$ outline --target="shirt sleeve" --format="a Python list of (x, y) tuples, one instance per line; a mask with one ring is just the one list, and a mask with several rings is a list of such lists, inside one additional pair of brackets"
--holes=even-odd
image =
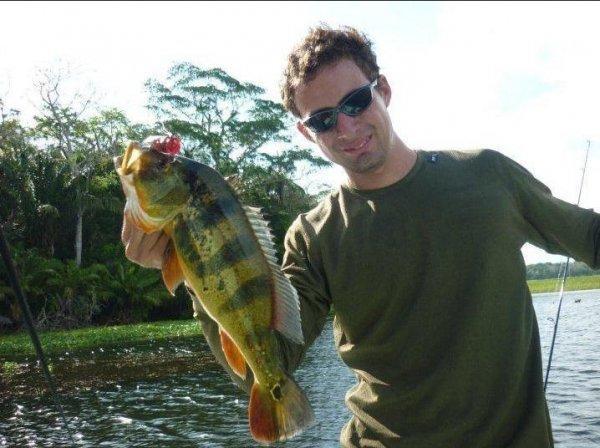
[(305, 220), (305, 215), (300, 215), (288, 230), (284, 242), (285, 251), (283, 256), (282, 271), (288, 278), (297, 291), (299, 296), (301, 320), (304, 339), (304, 345), (296, 344), (283, 337), (279, 337), (280, 346), (284, 368), (291, 373), (296, 369), (302, 360), (307, 350), (321, 332), (327, 319), (331, 306), (331, 301), (321, 266), (316, 234), (309, 223)]
[(518, 203), (525, 225), (525, 236), (527, 241), (551, 253), (569, 256), (578, 261), (582, 261), (594, 269), (600, 268), (600, 215), (592, 209), (585, 209), (559, 199), (553, 196), (549, 188), (537, 179), (527, 170), (516, 162), (497, 152), (498, 157), (496, 165), (511, 189)]

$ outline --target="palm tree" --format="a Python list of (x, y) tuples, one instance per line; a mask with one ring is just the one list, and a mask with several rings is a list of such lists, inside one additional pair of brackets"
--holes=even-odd
[(164, 300), (169, 300), (170, 296), (163, 284), (158, 271), (143, 268), (128, 261), (114, 263), (110, 269), (106, 268), (104, 280), (101, 284), (101, 294), (111, 315), (116, 316), (119, 322), (132, 322), (146, 319), (151, 308)]

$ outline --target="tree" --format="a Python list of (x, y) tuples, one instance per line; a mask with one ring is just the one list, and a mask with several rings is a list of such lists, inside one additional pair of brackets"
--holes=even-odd
[[(224, 176), (236, 175), (239, 183), (237, 190), (246, 203), (263, 207), (270, 216), (277, 242), (281, 242), (286, 229), (298, 213), (305, 211), (313, 205), (315, 198), (299, 187), (294, 180), (297, 165), (302, 164), (311, 169), (329, 166), (329, 162), (313, 155), (309, 150), (297, 148), (291, 144), (290, 131), (292, 122), (282, 105), (262, 98), (265, 90), (256, 85), (238, 81), (219, 68), (205, 70), (188, 63), (180, 63), (170, 68), (166, 81), (149, 80), (146, 84), (150, 97), (148, 108), (155, 113), (157, 119), (168, 130), (182, 137), (185, 155), (212, 166)], [(291, 202), (284, 200), (285, 192), (293, 193), (295, 200)], [(266, 150), (267, 146), (271, 147), (271, 151)]]
[(42, 141), (47, 150), (56, 152), (62, 156), (70, 170), (70, 184), (75, 194), (76, 225), (75, 236), (75, 258), (77, 266), (81, 266), (82, 254), (82, 241), (83, 217), (89, 184), (89, 173), (99, 155), (90, 141), (88, 133), (88, 124), (83, 120), (83, 115), (91, 102), (91, 98), (84, 98), (77, 94), (67, 101), (61, 91), (64, 73), (47, 71), (42, 73), (37, 85), (42, 103), (41, 115), (35, 117), (37, 135)]
[(212, 166), (225, 176), (239, 172), (256, 161), (259, 149), (272, 142), (290, 142), (286, 129), (288, 124), (286, 112), (281, 105), (261, 98), (264, 93), (262, 88), (250, 83), (243, 83), (235, 79), (219, 68), (205, 70), (188, 63), (180, 63), (170, 69), (165, 84), (155, 80), (149, 80), (146, 85), (150, 95), (149, 109), (154, 112), (157, 118), (165, 127), (183, 138), (185, 154)]
[[(120, 154), (127, 140), (134, 139), (139, 140), (149, 133), (149, 128), (143, 125), (133, 125), (124, 113), (116, 109), (103, 110), (94, 115), (87, 113), (92, 100), (75, 95), (67, 101), (61, 90), (63, 79), (62, 73), (45, 72), (38, 83), (38, 87), (42, 101), (41, 114), (35, 118), (36, 122), (35, 133), (38, 142), (48, 155), (60, 158), (68, 169), (69, 179), (65, 188), (73, 195), (72, 206), (75, 218), (75, 259), (78, 266), (82, 264), (84, 217), (96, 210), (107, 210), (112, 212), (123, 205), (119, 187), (115, 190), (114, 185), (118, 185), (111, 159), (116, 155)], [(110, 191), (110, 194), (94, 194), (95, 192), (106, 193)]]

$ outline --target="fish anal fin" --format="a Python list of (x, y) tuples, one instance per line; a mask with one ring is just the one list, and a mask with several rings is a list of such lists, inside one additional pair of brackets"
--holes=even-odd
[(225, 331), (221, 328), (219, 328), (220, 337), (222, 350), (229, 365), (234, 372), (243, 379), (246, 379), (247, 371), (246, 362), (244, 357), (235, 343)]
[(176, 251), (172, 241), (168, 245), (163, 258), (162, 269), (162, 276), (165, 284), (171, 295), (175, 295), (175, 290), (184, 280), (184, 275), (178, 260)]

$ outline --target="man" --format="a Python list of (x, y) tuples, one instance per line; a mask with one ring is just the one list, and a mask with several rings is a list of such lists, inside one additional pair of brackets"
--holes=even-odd
[[(348, 180), (311, 211), (298, 217), (286, 235), (283, 269), (299, 292), (305, 344), (302, 348), (281, 338), (282, 362), (290, 372), (298, 366), (306, 349), (321, 331), (332, 305), (335, 312), (334, 333), (336, 346), (343, 361), (356, 373), (359, 381), (346, 398), (353, 417), (340, 434), (343, 447), (483, 447), (542, 448), (553, 446), (551, 427), (543, 390), (539, 335), (520, 250), (527, 240), (551, 252), (569, 255), (595, 268), (600, 267), (600, 215), (558, 200), (525, 169), (496, 151), (450, 152), (415, 151), (406, 146), (393, 128), (387, 109), (393, 93), (389, 83), (379, 71), (369, 40), (351, 27), (338, 30), (321, 27), (312, 30), (290, 56), (282, 88), (283, 103), (298, 119), (298, 130), (347, 172)], [(196, 309), (214, 353), (223, 362), (213, 325), (196, 303)]]

